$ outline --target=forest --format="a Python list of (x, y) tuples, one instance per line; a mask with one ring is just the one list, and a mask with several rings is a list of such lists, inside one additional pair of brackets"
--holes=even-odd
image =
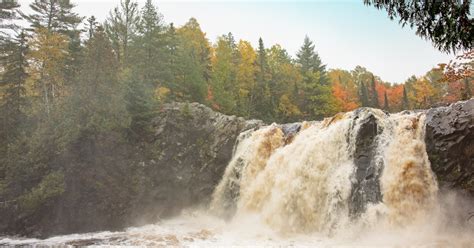
[(302, 45), (294, 57), (278, 44), (267, 45), (261, 37), (256, 47), (251, 46), (253, 41), (236, 40), (232, 33), (224, 34), (211, 42), (194, 17), (180, 27), (167, 22), (152, 0), (147, 0), (143, 7), (130, 0), (123, 0), (109, 14), (105, 22), (99, 23), (94, 16), (83, 17), (74, 12), (74, 4), (68, 1), (36, 0), (30, 4), (31, 14), (18, 12), (19, 5), (12, 1), (3, 2), (0, 15), (2, 27), (1, 39), (0, 122), (0, 199), (16, 199), (24, 209), (33, 209), (44, 200), (59, 194), (64, 190), (62, 171), (49, 167), (48, 162), (72, 142), (85, 136), (98, 138), (104, 132), (118, 132), (125, 141), (137, 142), (149, 135), (148, 124), (164, 102), (199, 102), (225, 114), (279, 123), (306, 120), (316, 120), (360, 107), (375, 107), (390, 112), (425, 108), (472, 98), (473, 78), (464, 76), (462, 69), (472, 64), (474, 54), (471, 50), (459, 56), (460, 62), (439, 61), (440, 65), (419, 76), (413, 76), (400, 84), (385, 82), (378, 76), (361, 66), (348, 70), (327, 67), (318, 55), (316, 42), (307, 37), (301, 37)]

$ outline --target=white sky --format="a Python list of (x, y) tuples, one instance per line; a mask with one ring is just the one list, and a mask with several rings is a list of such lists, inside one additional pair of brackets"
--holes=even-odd
[[(363, 5), (363, 0), (309, 1), (248, 1), (239, 0), (229, 1), (168, 0), (164, 1), (156, 0), (155, 2), (167, 23), (173, 22), (177, 27), (183, 24), (191, 17), (195, 17), (200, 24), (210, 41), (214, 42), (217, 36), (232, 32), (237, 39), (246, 39), (256, 46), (259, 37), (263, 38), (266, 48), (278, 43), (287, 50), (293, 56), (301, 45), (306, 34), (316, 43), (316, 49), (324, 63), (330, 68), (353, 69), (357, 64), (365, 67), (379, 76), (385, 81), (401, 83), (412, 75), (421, 76), (439, 63), (445, 63), (455, 56), (442, 53), (433, 48), (430, 42), (422, 39), (415, 35), (415, 31), (407, 27), (403, 28), (396, 22), (388, 19), (386, 12)], [(83, 16), (95, 15), (102, 22), (108, 14), (109, 10), (119, 4), (119, 0), (70, 0), (78, 6), (74, 9)], [(28, 5), (32, 0), (19, 0), (23, 11), (28, 11)], [(141, 6), (146, 1), (138, 0)]]

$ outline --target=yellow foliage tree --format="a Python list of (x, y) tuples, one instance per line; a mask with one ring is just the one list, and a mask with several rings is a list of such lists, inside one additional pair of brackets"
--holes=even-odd
[(250, 111), (250, 92), (254, 89), (255, 85), (255, 76), (256, 70), (255, 65), (257, 56), (255, 51), (251, 44), (247, 41), (240, 40), (238, 46), (237, 45), (239, 59), (238, 60), (237, 70), (236, 75), (236, 80), (238, 84), (239, 99), (238, 104), (240, 110), (242, 115), (247, 116)]
[(29, 57), (31, 62), (30, 71), (31, 78), (30, 82), (33, 84), (31, 88), (34, 96), (40, 96), (48, 115), (52, 107), (59, 98), (67, 94), (66, 88), (64, 86), (64, 73), (65, 61), (68, 55), (68, 47), (69, 41), (68, 37), (62, 34), (51, 32), (44, 28), (37, 28), (29, 45), (31, 50)]

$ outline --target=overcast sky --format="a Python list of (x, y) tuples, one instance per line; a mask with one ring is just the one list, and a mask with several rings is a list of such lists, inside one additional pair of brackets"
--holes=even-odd
[[(363, 0), (303, 1), (272, 1), (268, 0), (252, 1), (229, 1), (167, 0), (163, 1), (155, 0), (157, 6), (163, 15), (167, 23), (173, 22), (177, 27), (183, 24), (191, 17), (195, 17), (200, 24), (210, 41), (214, 42), (217, 36), (232, 32), (237, 39), (246, 39), (256, 46), (259, 36), (263, 39), (266, 47), (276, 44), (280, 44), (293, 56), (302, 44), (306, 34), (315, 42), (316, 49), (324, 63), (330, 68), (352, 69), (357, 65), (364, 66), (379, 76), (385, 81), (401, 83), (412, 75), (420, 76), (439, 63), (447, 62), (455, 56), (437, 51), (429, 42), (415, 35), (415, 31), (407, 27), (403, 28), (395, 21), (390, 21), (385, 11), (363, 5)], [(74, 9), (83, 16), (95, 15), (102, 22), (108, 14), (109, 10), (118, 5), (119, 0), (70, 0), (78, 6)], [(23, 10), (28, 11), (28, 4), (33, 0), (19, 0)], [(138, 0), (141, 7), (146, 0)]]

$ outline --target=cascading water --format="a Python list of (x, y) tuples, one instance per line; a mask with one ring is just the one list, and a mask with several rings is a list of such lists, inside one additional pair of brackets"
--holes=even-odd
[[(382, 223), (386, 225), (406, 225), (417, 220), (422, 221), (424, 214), (430, 213), (436, 202), (437, 190), (436, 180), (431, 170), (424, 143), (424, 117), (422, 113), (409, 113), (390, 115), (376, 109), (361, 109), (318, 122), (313, 123), (299, 132), (291, 143), (285, 145), (285, 134), (282, 126), (272, 125), (242, 134), (233, 158), (229, 164), (222, 180), (215, 190), (210, 209), (218, 214), (240, 219), (247, 214), (253, 214), (274, 229), (282, 233), (305, 233), (318, 232), (332, 235), (353, 225), (376, 225)], [(366, 146), (365, 153), (359, 151), (361, 146)]]

